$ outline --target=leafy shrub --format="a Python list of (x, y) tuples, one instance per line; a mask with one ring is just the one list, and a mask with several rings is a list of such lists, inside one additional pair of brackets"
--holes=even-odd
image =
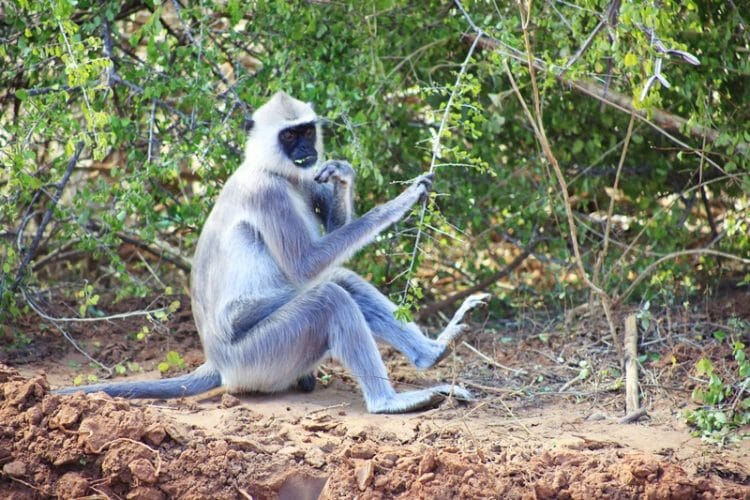
[[(736, 378), (724, 381), (716, 372), (712, 362), (706, 358), (700, 359), (696, 364), (696, 376), (709, 379), (693, 390), (692, 397), (702, 407), (686, 412), (687, 423), (696, 428), (695, 435), (714, 441), (723, 442), (731, 438), (743, 437), (736, 432), (742, 427), (750, 424), (750, 362), (745, 351), (745, 345), (739, 341), (735, 341), (732, 345), (734, 359), (736, 363)], [(750, 437), (746, 432), (744, 437)], [(719, 337), (723, 336), (719, 331)]]
[[(0, 26), (0, 162), (0, 321), (49, 288), (80, 304), (81, 315), (107, 309), (97, 297), (113, 289), (117, 298), (148, 295), (170, 286), (185, 290), (190, 257), (202, 224), (224, 180), (241, 162), (245, 122), (254, 108), (280, 88), (313, 103), (325, 119), (329, 156), (349, 158), (359, 171), (359, 212), (397, 194), (405, 181), (430, 167), (435, 130), (451, 94), (455, 99), (440, 146), (433, 203), (420, 230), (427, 234), (414, 253), (415, 219), (397, 225), (351, 264), (399, 300), (418, 301), (441, 297), (491, 277), (533, 242), (535, 256), (507, 279), (515, 290), (496, 289), (506, 306), (573, 305), (588, 291), (572, 267), (563, 199), (502, 65), (507, 60), (527, 103), (533, 94), (516, 4), (468, 2), (463, 6), (487, 35), (469, 62), (460, 86), (453, 86), (471, 41), (469, 25), (457, 6), (440, 2), (379, 1), (372, 4), (313, 2), (106, 2), (55, 0), (49, 3), (20, 1), (5, 6)], [(586, 271), (615, 298), (637, 297), (668, 302), (706, 288), (724, 273), (744, 272), (742, 266), (717, 256), (690, 254), (653, 264), (667, 253), (709, 245), (735, 256), (748, 256), (750, 108), (750, 62), (737, 47), (746, 47), (738, 7), (717, 1), (622, 2), (618, 18), (594, 34), (603, 17), (601, 3), (588, 0), (573, 4), (545, 3), (532, 13), (533, 54), (548, 70), (539, 72), (543, 125), (566, 176)], [(597, 84), (650, 114), (635, 124), (617, 190), (613, 183), (630, 115), (561, 84), (559, 80)], [(699, 199), (705, 189), (720, 232), (714, 243), (705, 210), (685, 206)], [(699, 68), (657, 51), (660, 45), (699, 56)], [(685, 119), (679, 130), (653, 127), (663, 110)], [(606, 214), (610, 200), (614, 200), (614, 219), (608, 253), (603, 252)], [(647, 85), (661, 56), (663, 74), (673, 85)], [(587, 36), (594, 33), (591, 44), (577, 56)], [(630, 282), (645, 272), (634, 290)]]

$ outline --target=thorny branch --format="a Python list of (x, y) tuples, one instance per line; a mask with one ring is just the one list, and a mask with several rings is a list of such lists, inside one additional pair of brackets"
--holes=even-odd
[[(474, 40), (460, 69), (448, 100), (446, 104), (438, 130), (433, 137), (432, 148), (432, 155), (430, 167), (428, 172), (433, 173), (435, 169), (437, 161), (441, 153), (441, 141), (455, 97), (460, 91), (460, 87), (461, 81), (468, 68), (469, 64), (477, 46), (484, 33), (470, 21), (470, 26), (474, 29), (476, 34)], [(419, 251), (419, 245), (421, 238), (427, 206), (429, 199), (425, 199), (422, 203), (413, 250), (409, 266), (406, 271), (407, 278), (402, 297), (402, 302), (406, 300), (411, 283), (411, 276), (414, 269)], [(463, 12), (465, 12), (459, 0), (455, 0), (456, 6)]]

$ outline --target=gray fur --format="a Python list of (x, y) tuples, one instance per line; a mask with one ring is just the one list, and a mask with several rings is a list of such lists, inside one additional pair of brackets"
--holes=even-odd
[[(466, 328), (461, 321), (466, 312), (481, 303), (485, 296), (469, 298), (436, 341), (425, 337), (414, 323), (402, 323), (392, 316), (396, 306), (365, 280), (341, 265), (391, 224), (401, 219), (431, 188), (431, 175), (421, 176), (396, 198), (354, 219), (352, 196), (355, 174), (348, 162), (327, 161), (315, 169), (298, 167), (280, 149), (277, 136), (284, 129), (318, 121), (310, 106), (279, 92), (270, 101), (255, 112), (243, 164), (227, 181), (202, 230), (193, 261), (191, 292), (195, 320), (205, 352), (206, 363), (191, 375), (154, 382), (129, 382), (65, 389), (65, 392), (103, 390), (111, 394), (133, 397), (176, 397), (223, 385), (230, 391), (278, 392), (295, 385), (311, 391), (310, 375), (328, 355), (340, 361), (353, 375), (362, 389), (367, 408), (372, 412), (392, 413), (412, 411), (435, 405), (449, 394), (465, 400), (471, 397), (464, 389), (447, 385), (397, 394), (392, 387), (376, 345), (376, 339), (391, 344), (419, 368), (429, 368), (446, 355)], [(318, 158), (322, 157), (322, 138), (317, 125), (316, 146)]]
[(70, 394), (81, 391), (89, 393), (94, 392), (104, 392), (114, 397), (139, 398), (179, 398), (199, 394), (220, 386), (221, 382), (221, 377), (218, 371), (208, 364), (203, 364), (193, 372), (177, 377), (167, 379), (121, 382), (96, 384), (80, 387), (71, 387), (55, 390), (55, 394)]

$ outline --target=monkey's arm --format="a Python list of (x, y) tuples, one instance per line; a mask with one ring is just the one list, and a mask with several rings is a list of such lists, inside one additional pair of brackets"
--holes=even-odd
[(324, 163), (320, 168), (314, 179), (316, 183), (313, 187), (313, 203), (319, 211), (324, 227), (328, 234), (337, 228), (349, 223), (354, 218), (353, 198), (355, 175), (354, 170), (348, 162), (335, 160), (331, 160)]
[(264, 217), (259, 217), (256, 224), (270, 253), (287, 277), (298, 283), (307, 283), (329, 268), (340, 265), (373, 239), (384, 229), (402, 218), (415, 202), (428, 193), (431, 183), (432, 175), (423, 175), (396, 198), (372, 209), (361, 217), (332, 231), (319, 239), (313, 239), (303, 217), (295, 210), (287, 192), (280, 188), (270, 188), (262, 193), (254, 200), (256, 213), (263, 213)]

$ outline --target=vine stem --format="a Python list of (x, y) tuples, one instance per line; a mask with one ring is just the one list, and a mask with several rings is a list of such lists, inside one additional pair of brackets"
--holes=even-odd
[[(464, 61), (461, 66), (454, 85), (444, 110), (443, 115), (437, 133), (434, 135), (432, 143), (432, 154), (430, 166), (428, 173), (434, 173), (437, 160), (440, 156), (441, 146), (440, 140), (444, 132), (453, 103), (456, 96), (459, 92), (459, 88), (464, 75), (466, 72), (470, 61), (478, 45), (479, 41), (483, 36), (484, 32), (471, 22), (471, 27), (477, 33)], [(419, 252), (419, 245), (421, 238), (427, 206), (429, 198), (425, 198), (422, 202), (414, 245), (409, 265), (406, 271), (406, 281), (401, 300), (402, 305), (406, 300), (410, 287), (411, 279)], [(461, 11), (466, 16), (465, 12), (459, 1), (454, 2)]]
[(617, 353), (623, 358), (623, 348), (614, 321), (612, 309), (612, 300), (609, 294), (589, 277), (584, 265), (579, 246), (577, 228), (568, 192), (568, 186), (556, 157), (553, 152), (544, 128), (541, 100), (534, 67), (529, 30), (531, 15), (531, 2), (524, 6), (519, 2), (518, 6), (521, 19), (521, 24), (526, 52), (526, 61), (532, 88), (532, 100), (534, 107), (533, 113), (528, 108), (514, 80), (508, 64), (504, 61), (505, 70), (508, 75), (514, 90), (526, 113), (545, 156), (552, 167), (558, 182), (563, 201), (569, 228), (569, 234), (574, 256), (574, 260), (583, 281), (587, 287), (598, 295)]

